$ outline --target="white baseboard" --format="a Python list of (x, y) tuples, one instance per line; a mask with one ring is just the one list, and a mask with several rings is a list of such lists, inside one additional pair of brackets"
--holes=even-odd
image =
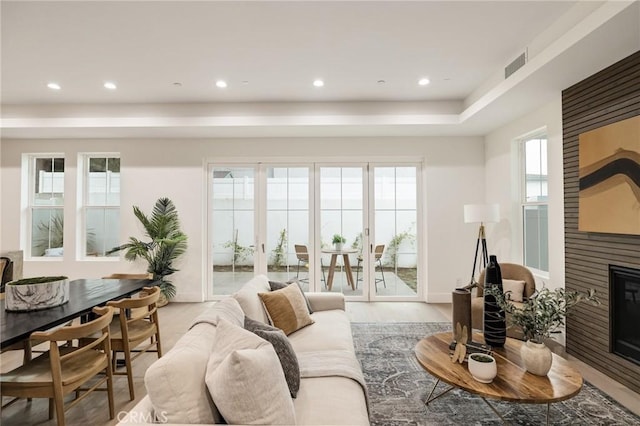
[(448, 293), (428, 293), (426, 298), (426, 302), (429, 303), (451, 303), (452, 301), (452, 296), (451, 292), (446, 292)]

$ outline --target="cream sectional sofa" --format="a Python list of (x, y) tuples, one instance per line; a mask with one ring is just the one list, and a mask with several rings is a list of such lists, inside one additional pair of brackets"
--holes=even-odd
[[(298, 359), (301, 376), (299, 391), (293, 401), (296, 424), (311, 425), (369, 425), (366, 389), (360, 366), (355, 355), (349, 319), (346, 314), (343, 294), (336, 293), (307, 293), (314, 323), (290, 334), (288, 338)], [(258, 294), (271, 291), (267, 276), (256, 276), (242, 287), (237, 293), (218, 302), (207, 312), (196, 319), (191, 327), (165, 355), (150, 366), (145, 375), (147, 394), (126, 416), (119, 416), (120, 425), (157, 423), (170, 424), (214, 424), (212, 410), (212, 400), (205, 382), (205, 377), (214, 346), (217, 324), (220, 318), (238, 322), (246, 316), (254, 320), (268, 323), (268, 318)]]

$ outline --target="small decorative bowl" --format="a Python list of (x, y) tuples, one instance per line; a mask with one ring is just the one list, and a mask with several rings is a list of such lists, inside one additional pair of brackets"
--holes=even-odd
[(482, 383), (491, 383), (497, 374), (497, 367), (495, 359), (492, 356), (484, 354), (475, 353), (468, 356), (468, 367), (469, 371), (475, 380)]

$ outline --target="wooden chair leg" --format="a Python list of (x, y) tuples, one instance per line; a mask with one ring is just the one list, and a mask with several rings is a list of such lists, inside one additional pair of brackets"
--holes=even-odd
[(132, 370), (131, 356), (131, 352), (126, 347), (124, 353), (126, 367), (126, 371), (128, 382), (129, 387), (130, 399), (132, 402), (135, 398), (135, 395)]
[(157, 354), (158, 358), (161, 358), (162, 354), (162, 352), (160, 336), (159, 329), (158, 332), (156, 334), (156, 342)]
[(49, 400), (48, 398), (49, 418), (50, 420), (53, 419), (54, 413), (54, 401), (51, 397)]
[(59, 426), (65, 426), (64, 400), (63, 399), (64, 397), (62, 393), (62, 389), (54, 385), (54, 399), (56, 416), (57, 424)]
[(106, 370), (107, 380), (107, 391), (108, 397), (109, 411), (110, 419), (114, 419), (115, 415), (115, 410), (113, 390), (113, 371), (111, 367), (111, 363), (108, 361)]

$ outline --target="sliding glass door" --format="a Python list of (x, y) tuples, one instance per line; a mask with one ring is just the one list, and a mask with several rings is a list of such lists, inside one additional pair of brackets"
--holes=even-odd
[(256, 167), (235, 167), (215, 166), (209, 168), (210, 188), (209, 226), (210, 232), (210, 248), (212, 255), (212, 274), (214, 285), (213, 295), (223, 295), (230, 294), (236, 291), (254, 275), (256, 246), (254, 226), (256, 209), (255, 188)]
[(358, 271), (361, 266), (363, 244), (365, 179), (366, 165), (361, 166), (321, 166), (317, 168), (319, 176), (319, 242), (315, 247), (320, 250), (323, 269), (323, 276), (324, 284), (321, 291), (341, 292), (348, 296), (361, 298), (366, 294), (365, 287), (362, 283), (362, 274), (358, 275)]
[(210, 271), (208, 297), (213, 298), (235, 292), (256, 274), (267, 274), (270, 279), (281, 281), (298, 278), (306, 291), (340, 292), (352, 300), (416, 300), (419, 295), (419, 282), (420, 180), (419, 164), (337, 163), (315, 164), (255, 164), (214, 164), (209, 166), (209, 247)]
[(376, 275), (370, 280), (374, 285), (374, 292), (376, 296), (389, 296), (413, 298), (417, 295), (418, 273), (417, 233), (418, 219), (418, 209), (417, 196), (418, 182), (417, 175), (419, 169), (415, 166), (374, 166), (373, 171), (374, 205), (375, 241), (370, 247), (370, 257), (371, 273)]
[(266, 220), (264, 228), (266, 233), (266, 250), (267, 272), (269, 277), (275, 280), (286, 281), (293, 278), (298, 278), (306, 290), (308, 290), (311, 260), (308, 255), (310, 243), (310, 167), (286, 167), (266, 166), (264, 170), (266, 181)]

